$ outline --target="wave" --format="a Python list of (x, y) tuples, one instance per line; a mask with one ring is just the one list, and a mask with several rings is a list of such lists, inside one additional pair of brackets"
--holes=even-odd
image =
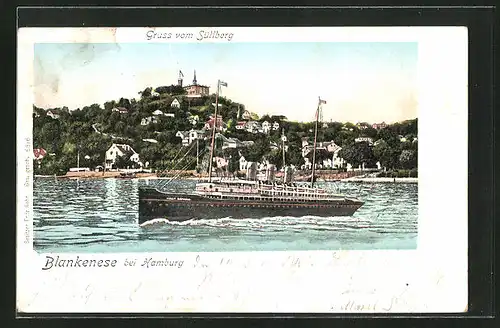
[(347, 230), (355, 228), (365, 229), (372, 226), (373, 220), (369, 219), (364, 219), (352, 217), (326, 217), (305, 216), (300, 218), (292, 217), (266, 217), (258, 219), (253, 218), (241, 219), (234, 219), (230, 217), (211, 219), (194, 219), (183, 221), (173, 221), (163, 218), (156, 218), (145, 222), (140, 225), (142, 227), (167, 226), (190, 227), (202, 227), (222, 228), (247, 229), (251, 230), (256, 229), (274, 229), (278, 228), (283, 229), (306, 230), (310, 229), (317, 230), (330, 230), (334, 231), (341, 230)]

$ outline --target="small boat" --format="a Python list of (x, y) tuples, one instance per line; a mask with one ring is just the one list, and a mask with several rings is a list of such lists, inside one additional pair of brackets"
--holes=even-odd
[(120, 172), (120, 176), (119, 174), (118, 178), (125, 179), (136, 178), (137, 176), (135, 172)]

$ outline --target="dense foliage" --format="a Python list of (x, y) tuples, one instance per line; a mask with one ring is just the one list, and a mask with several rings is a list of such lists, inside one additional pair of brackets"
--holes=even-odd
[[(201, 140), (196, 147), (192, 147), (188, 156), (182, 157), (189, 147), (183, 147), (181, 138), (176, 136), (177, 131), (200, 130), (213, 112), (215, 99), (214, 95), (189, 100), (182, 89), (172, 85), (146, 89), (138, 93), (138, 99), (122, 99), (105, 102), (103, 106), (95, 104), (70, 111), (67, 107), (42, 109), (33, 106), (33, 132), (34, 148), (44, 148), (48, 154), (39, 162), (35, 161), (35, 174), (64, 174), (69, 168), (77, 165), (78, 153), (80, 157), (79, 166), (93, 168), (103, 164), (106, 150), (114, 143), (127, 143), (140, 154), (141, 161), (153, 169), (182, 168), (195, 169), (197, 151), (199, 155), (200, 168), (207, 159), (210, 140)], [(373, 167), (378, 160), (382, 166), (389, 168), (413, 169), (417, 167), (417, 142), (411, 142), (417, 135), (417, 119), (390, 125), (380, 130), (349, 123), (330, 122), (327, 127), (320, 124), (318, 135), (318, 141), (333, 141), (342, 148), (340, 155), (355, 167), (364, 163), (366, 167)], [(280, 123), (279, 129), (271, 130), (269, 134), (253, 133), (236, 129), (236, 123), (245, 109), (244, 105), (232, 101), (224, 97), (219, 97), (220, 108), (219, 113), (227, 124), (226, 137), (234, 137), (242, 141), (251, 140), (254, 144), (245, 148), (220, 151), (215, 155), (230, 158), (230, 168), (235, 171), (240, 154), (250, 161), (258, 161), (266, 159), (280, 167), (283, 163), (281, 134), (283, 130), (287, 137), (286, 163), (301, 166), (304, 162), (302, 155), (302, 138), (307, 137), (312, 142), (314, 123), (290, 122), (285, 116), (264, 116), (260, 118), (252, 113), (254, 120)], [(176, 115), (173, 117), (158, 115), (156, 121), (142, 126), (140, 122), (158, 110)], [(355, 142), (356, 137), (371, 137), (375, 141), (379, 140), (374, 146), (364, 142)], [(318, 150), (317, 160), (331, 156)], [(112, 109), (119, 107), (127, 108), (128, 112), (123, 114)], [(170, 105), (175, 98), (180, 102), (179, 108)], [(48, 111), (60, 116), (55, 119), (47, 115)], [(400, 142), (400, 136), (407, 137), (407, 142)], [(192, 122), (189, 117), (198, 117), (197, 122)], [(155, 139), (157, 143), (145, 141), (145, 139)]]

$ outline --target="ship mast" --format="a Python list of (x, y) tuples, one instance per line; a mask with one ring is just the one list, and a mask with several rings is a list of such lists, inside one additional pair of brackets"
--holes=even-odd
[(285, 145), (286, 137), (284, 133), (284, 127), (282, 130), (282, 154), (283, 158), (282, 163), (283, 163), (282, 167), (283, 165), (283, 171), (285, 168), (285, 163), (286, 165), (285, 158)]
[(219, 94), (220, 86), (226, 86), (227, 88), (227, 83), (220, 80), (218, 80), (217, 84), (216, 97), (215, 108), (214, 117), (214, 121), (212, 133), (211, 147), (209, 165), (209, 175), (208, 182), (211, 182), (212, 170), (213, 159), (215, 143), (215, 138), (217, 123), (218, 100)]
[(318, 105), (316, 111), (315, 131), (314, 142), (313, 150), (312, 165), (311, 185), (311, 189), (312, 188), (314, 184), (315, 164), (316, 147), (317, 139), (318, 122), (319, 118), (319, 111), (322, 101), (320, 97), (318, 97)]

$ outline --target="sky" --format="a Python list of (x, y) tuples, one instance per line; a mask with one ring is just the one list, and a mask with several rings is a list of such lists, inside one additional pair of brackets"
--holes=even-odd
[(306, 43), (82, 43), (34, 44), (34, 102), (37, 107), (49, 108), (66, 106), (73, 109), (121, 98), (140, 98), (138, 92), (146, 88), (177, 84), (179, 69), (184, 73), (184, 86), (192, 83), (194, 69), (199, 84), (208, 85), (214, 94), (218, 78), (229, 85), (222, 88), (222, 95), (245, 105), (247, 110), (262, 115), (284, 115), (291, 121), (313, 121), (319, 96), (328, 102), (322, 107), (324, 121), (361, 122), (395, 122), (417, 117), (417, 43), (389, 42), (343, 42), (320, 43), (310, 42)]

